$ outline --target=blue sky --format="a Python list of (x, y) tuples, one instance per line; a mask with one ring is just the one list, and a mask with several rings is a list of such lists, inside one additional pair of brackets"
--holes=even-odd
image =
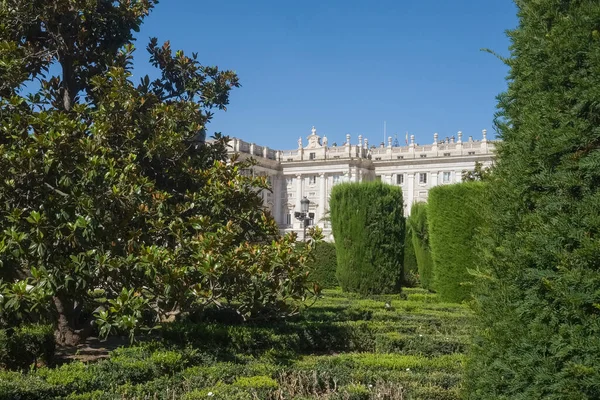
[(511, 0), (370, 0), (306, 0), (302, 1), (228, 0), (209, 2), (194, 0), (162, 1), (145, 21), (137, 37), (136, 74), (151, 72), (144, 49), (149, 37), (156, 36), (160, 42), (170, 40), (173, 47), (188, 52), (198, 52), (201, 63), (237, 71), (243, 87), (233, 90), (227, 112), (217, 112), (208, 129), (277, 149), (294, 149), (299, 136), (306, 137), (314, 124), (319, 135), (326, 135), (331, 143), (342, 143), (348, 132), (355, 143), (360, 133), (375, 145), (383, 140), (383, 124), (386, 120), (388, 137), (397, 134), (402, 143), (407, 130), (421, 144), (432, 142), (434, 131), (442, 137), (455, 135), (458, 130), (479, 139), (483, 128), (493, 137), (493, 118), (497, 95), (505, 89), (507, 69), (499, 59), (479, 49), (488, 48), (507, 56), (509, 43), (504, 31), (517, 26), (516, 9)]

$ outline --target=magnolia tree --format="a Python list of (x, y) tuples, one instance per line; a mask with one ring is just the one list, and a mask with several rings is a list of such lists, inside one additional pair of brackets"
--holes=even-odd
[(231, 88), (239, 86), (235, 73), (201, 65), (195, 54), (190, 57), (152, 38), (147, 48), (151, 64), (158, 70), (156, 80), (145, 76), (135, 85), (131, 70), (134, 50), (132, 36), (157, 1), (67, 0), (7, 0), (1, 5), (0, 48), (0, 273), (1, 281), (0, 322), (6, 326), (26, 321), (54, 322), (59, 344), (75, 345), (97, 328), (102, 336), (118, 331), (132, 334), (208, 306), (233, 308), (243, 319), (282, 317), (297, 312), (303, 300), (315, 290), (308, 290), (309, 277), (305, 265), (321, 232), (315, 231), (308, 247), (296, 248), (294, 235), (279, 237), (276, 223), (263, 206), (258, 191), (270, 189), (265, 179), (240, 173), (253, 163), (227, 158), (227, 138), (217, 133), (209, 144), (202, 139), (213, 109), (226, 109)]

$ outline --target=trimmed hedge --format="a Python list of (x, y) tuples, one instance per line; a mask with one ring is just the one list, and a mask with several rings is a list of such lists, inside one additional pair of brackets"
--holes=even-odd
[(337, 256), (337, 277), (343, 290), (364, 295), (388, 293), (397, 293), (401, 289), (405, 224), (403, 213), (403, 201), (401, 188), (376, 181), (372, 182), (348, 183), (337, 185), (332, 190), (330, 204), (332, 229), (336, 244)]
[(160, 400), (208, 398), (234, 400), (271, 399), (329, 399), (408, 398), (416, 400), (458, 400), (464, 351), (470, 346), (467, 339), (471, 324), (469, 310), (463, 305), (439, 302), (436, 295), (421, 289), (404, 289), (406, 296), (384, 295), (362, 298), (355, 294), (344, 294), (338, 289), (324, 291), (317, 304), (306, 309), (301, 319), (276, 323), (234, 325), (182, 322), (165, 324), (162, 339), (113, 350), (109, 358), (92, 363), (70, 362), (55, 368), (40, 368), (24, 372), (0, 371), (0, 400), (18, 399), (25, 400), (118, 400), (151, 399)]
[(54, 360), (55, 344), (54, 331), (51, 325), (40, 325), (35, 324), (5, 329), (0, 329), (0, 367), (7, 369), (29, 369), (30, 365), (37, 364), (41, 362), (47, 365), (51, 365)]
[(470, 296), (473, 277), (469, 274), (468, 270), (473, 268), (476, 256), (475, 239), (476, 232), (482, 224), (482, 216), (480, 210), (482, 206), (485, 184), (481, 182), (467, 182), (458, 184), (433, 187), (430, 192), (427, 214), (430, 244), (434, 268), (434, 286), (443, 301), (456, 302), (464, 301)]
[(412, 231), (407, 221), (406, 225), (404, 245), (403, 277), (403, 287), (415, 287), (419, 286), (419, 278), (418, 263), (416, 257), (414, 246), (412, 240)]
[(427, 204), (422, 202), (412, 204), (411, 213), (406, 224), (410, 227), (411, 235), (411, 241), (413, 246), (418, 267), (420, 286), (428, 290), (433, 290), (434, 277), (433, 262), (431, 255), (429, 241), (429, 231), (427, 219)]
[[(338, 282), (336, 276), (337, 260), (335, 243), (323, 242), (317, 244), (313, 252), (315, 259), (307, 263), (307, 267), (311, 270), (311, 280), (318, 283), (321, 288), (326, 289), (338, 287)], [(299, 244), (304, 245), (304, 242)]]

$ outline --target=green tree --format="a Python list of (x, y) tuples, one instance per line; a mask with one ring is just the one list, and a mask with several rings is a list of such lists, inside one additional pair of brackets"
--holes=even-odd
[(411, 228), (406, 220), (406, 226), (404, 242), (403, 278), (403, 286), (408, 287), (414, 287), (419, 285), (419, 278), (418, 265), (415, 252), (414, 246), (412, 240), (412, 236), (413, 236)]
[(462, 182), (477, 181), (483, 181), (488, 180), (490, 175), (492, 171), (492, 167), (484, 167), (482, 163), (476, 160), (475, 165), (473, 170), (462, 170)]
[(475, 248), (476, 236), (482, 225), (482, 202), (485, 185), (481, 182), (467, 182), (458, 184), (437, 186), (430, 191), (427, 209), (427, 218), (429, 241), (433, 263), (433, 286), (443, 301), (459, 302), (469, 299), (471, 295), (471, 285), (473, 278), (469, 271), (475, 267), (478, 256)]
[(427, 219), (427, 203), (419, 202), (412, 205), (411, 212), (406, 224), (410, 227), (411, 236), (411, 240), (417, 262), (420, 283), (421, 287), (429, 290), (433, 290), (434, 277), (433, 264), (429, 242), (429, 231)]
[(401, 287), (405, 223), (403, 215), (403, 205), (402, 192), (400, 188), (376, 181), (360, 183), (348, 183), (337, 185), (332, 190), (330, 206), (332, 229), (336, 245), (337, 261), (337, 277), (343, 290), (364, 294), (394, 293), (399, 291)]
[[(76, 344), (91, 333), (93, 320), (102, 335), (121, 330), (133, 334), (142, 327), (151, 327), (207, 306), (231, 307), (246, 319), (296, 314), (307, 293), (308, 275), (305, 266), (314, 243), (301, 250), (295, 248), (295, 236), (279, 237), (277, 224), (263, 206), (258, 190), (270, 190), (265, 179), (241, 174), (253, 163), (227, 159), (227, 138), (216, 133), (212, 143), (203, 141), (213, 109), (226, 109), (231, 88), (239, 86), (235, 73), (201, 65), (195, 58), (152, 39), (147, 48), (151, 64), (158, 69), (158, 78), (143, 77), (138, 85), (131, 82), (133, 48), (131, 32), (136, 31), (156, 1), (67, 0), (45, 1), (10, 0), (2, 2), (0, 20), (0, 191), (0, 265), (2, 269), (0, 323), (17, 325), (22, 321), (49, 321), (55, 324), (59, 344)], [(25, 82), (34, 79), (40, 84), (23, 96)], [(58, 75), (50, 74), (52, 64), (60, 66)]]
[(496, 166), (489, 185), (489, 226), (482, 248), (484, 257), (476, 288), (476, 314), (478, 323), (468, 369), (466, 388), (470, 399), (600, 399), (600, 276), (599, 261), (600, 243), (600, 2), (593, 0), (518, 0), (519, 27), (509, 32), (512, 56), (505, 61), (510, 68), (507, 92), (499, 96), (499, 110), (496, 124), (500, 139)]

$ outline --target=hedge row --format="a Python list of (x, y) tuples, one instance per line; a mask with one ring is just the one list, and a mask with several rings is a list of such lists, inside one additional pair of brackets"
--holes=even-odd
[(92, 364), (76, 363), (68, 364), (55, 369), (44, 369), (28, 374), (0, 372), (0, 400), (16, 399), (25, 400), (110, 400), (151, 398), (158, 400), (170, 400), (180, 398), (189, 400), (211, 398), (233, 400), (296, 398), (360, 399), (379, 398), (399, 399), (403, 398), (437, 400), (457, 399), (464, 356), (457, 354), (435, 357), (398, 355), (351, 354), (335, 356), (310, 357), (284, 365), (262, 361), (222, 362), (208, 361), (202, 365), (190, 366), (190, 362), (195, 362), (189, 355), (160, 368), (156, 360), (162, 358), (169, 350), (159, 349), (151, 352), (138, 348), (131, 348), (107, 360)]
[(434, 287), (443, 301), (460, 302), (465, 300), (470, 296), (473, 277), (469, 274), (468, 270), (473, 268), (477, 256), (474, 244), (475, 236), (482, 223), (481, 207), (484, 193), (484, 182), (466, 182), (461, 184), (438, 186), (430, 190), (427, 212), (430, 244), (434, 268)]
[(242, 354), (260, 355), (267, 351), (283, 354), (308, 354), (333, 351), (338, 352), (350, 351), (373, 352), (401, 352), (405, 354), (425, 354), (436, 355), (460, 352), (466, 348), (466, 338), (462, 336), (451, 337), (438, 331), (446, 322), (454, 330), (462, 330), (461, 326), (469, 322), (460, 318), (455, 321), (450, 319), (443, 321), (439, 319), (430, 326), (423, 326), (423, 320), (412, 323), (408, 321), (395, 322), (386, 321), (307, 322), (283, 325), (276, 327), (229, 326), (214, 324), (195, 324), (175, 323), (167, 325), (163, 332), (163, 340), (167, 343), (178, 345), (191, 345), (206, 352), (211, 352), (220, 357), (226, 357)]
[(24, 325), (26, 326), (3, 329), (0, 329), (0, 367), (7, 369), (29, 369), (30, 365), (37, 365), (41, 363), (48, 365), (54, 364), (55, 342), (53, 327), (49, 325)]
[(407, 223), (410, 228), (411, 234), (411, 242), (413, 246), (418, 267), (420, 286), (428, 290), (433, 290), (434, 277), (433, 262), (431, 256), (429, 240), (429, 231), (427, 217), (427, 203), (420, 202), (412, 205), (410, 217), (408, 219)]
[(403, 249), (405, 230), (405, 223), (403, 215), (403, 201), (401, 188), (374, 181), (375, 182), (348, 183), (337, 185), (332, 190), (330, 204), (332, 229), (336, 244), (337, 256), (337, 278), (344, 291), (357, 292), (364, 295), (400, 292), (404, 254)]

